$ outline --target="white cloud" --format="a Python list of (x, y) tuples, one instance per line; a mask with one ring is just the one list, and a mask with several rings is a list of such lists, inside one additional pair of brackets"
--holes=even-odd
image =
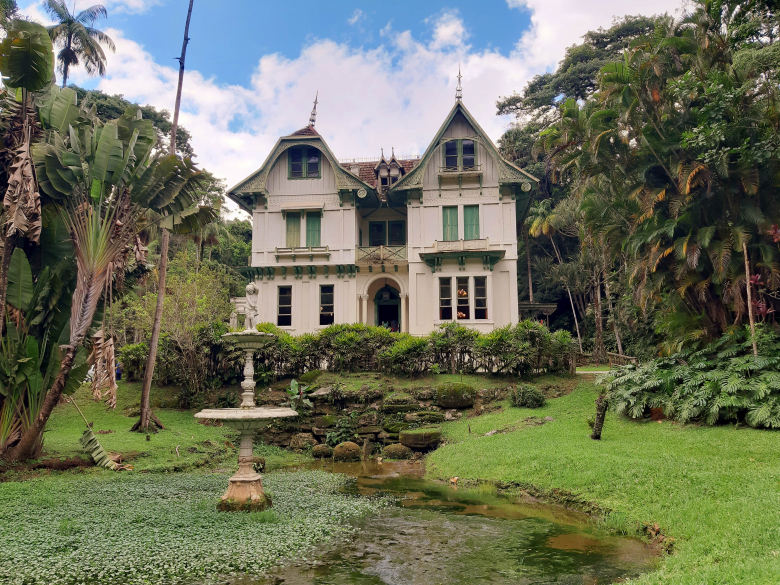
[(365, 19), (366, 15), (365, 12), (358, 8), (354, 12), (352, 16), (347, 20), (348, 24), (354, 25), (360, 21), (360, 20)]
[(434, 24), (432, 48), (440, 49), (446, 47), (463, 45), (469, 36), (462, 20), (456, 11), (446, 11), (434, 20)]
[(644, 0), (640, 1), (612, 0), (593, 0), (584, 2), (580, 0), (507, 0), (508, 7), (528, 10), (531, 14), (531, 29), (521, 36), (517, 48), (528, 65), (535, 68), (545, 68), (554, 67), (563, 57), (565, 48), (580, 41), (580, 37), (588, 31), (601, 27), (608, 28), (611, 24), (613, 17), (634, 14), (652, 15), (666, 13), (674, 14), (680, 11), (681, 0)]

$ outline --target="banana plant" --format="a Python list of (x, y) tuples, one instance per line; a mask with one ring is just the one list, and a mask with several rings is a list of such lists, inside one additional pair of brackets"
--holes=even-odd
[(70, 314), (69, 336), (63, 347), (59, 369), (35, 419), (16, 445), (8, 451), (6, 458), (21, 460), (29, 457), (54, 407), (60, 400), (101, 301), (116, 275), (123, 271), (138, 233), (148, 225), (148, 217), (153, 213), (186, 229), (215, 219), (213, 210), (197, 207), (201, 175), (191, 160), (173, 155), (164, 156), (154, 151), (156, 133), (150, 121), (142, 119), (140, 109), (131, 106), (119, 119), (104, 123), (96, 116), (95, 109), (77, 105), (74, 96), (65, 89), (52, 92), (49, 102), (41, 106), (41, 121), (45, 129), (44, 139), (32, 148), (36, 174), (41, 192), (57, 204), (62, 218), (70, 234), (76, 261), (77, 274)]

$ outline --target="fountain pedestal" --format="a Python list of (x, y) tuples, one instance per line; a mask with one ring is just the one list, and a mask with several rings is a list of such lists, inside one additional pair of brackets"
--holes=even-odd
[(273, 419), (298, 416), (297, 412), (293, 409), (281, 407), (256, 407), (254, 389), (254, 352), (270, 342), (274, 335), (248, 330), (243, 332), (229, 333), (223, 336), (245, 351), (244, 380), (241, 384), (243, 390), (241, 408), (223, 409), (206, 409), (196, 414), (195, 418), (219, 420), (225, 425), (238, 430), (240, 434), (239, 461), (238, 471), (229, 479), (229, 485), (217, 508), (224, 511), (243, 510), (262, 510), (271, 506), (271, 500), (263, 493), (262, 476), (253, 469), (253, 440), (256, 430), (267, 426)]

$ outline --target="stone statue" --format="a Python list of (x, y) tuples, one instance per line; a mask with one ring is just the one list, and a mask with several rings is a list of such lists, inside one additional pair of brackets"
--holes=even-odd
[(245, 329), (255, 329), (255, 328), (259, 321), (258, 302), (258, 296), (259, 290), (253, 282), (250, 282), (246, 287), (245, 316)]

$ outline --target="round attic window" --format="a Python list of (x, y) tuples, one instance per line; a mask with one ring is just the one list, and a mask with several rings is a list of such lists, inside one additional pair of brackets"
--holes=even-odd
[(367, 190), (362, 188), (358, 190), (357, 195), (361, 199), (366, 197), (367, 195)]

